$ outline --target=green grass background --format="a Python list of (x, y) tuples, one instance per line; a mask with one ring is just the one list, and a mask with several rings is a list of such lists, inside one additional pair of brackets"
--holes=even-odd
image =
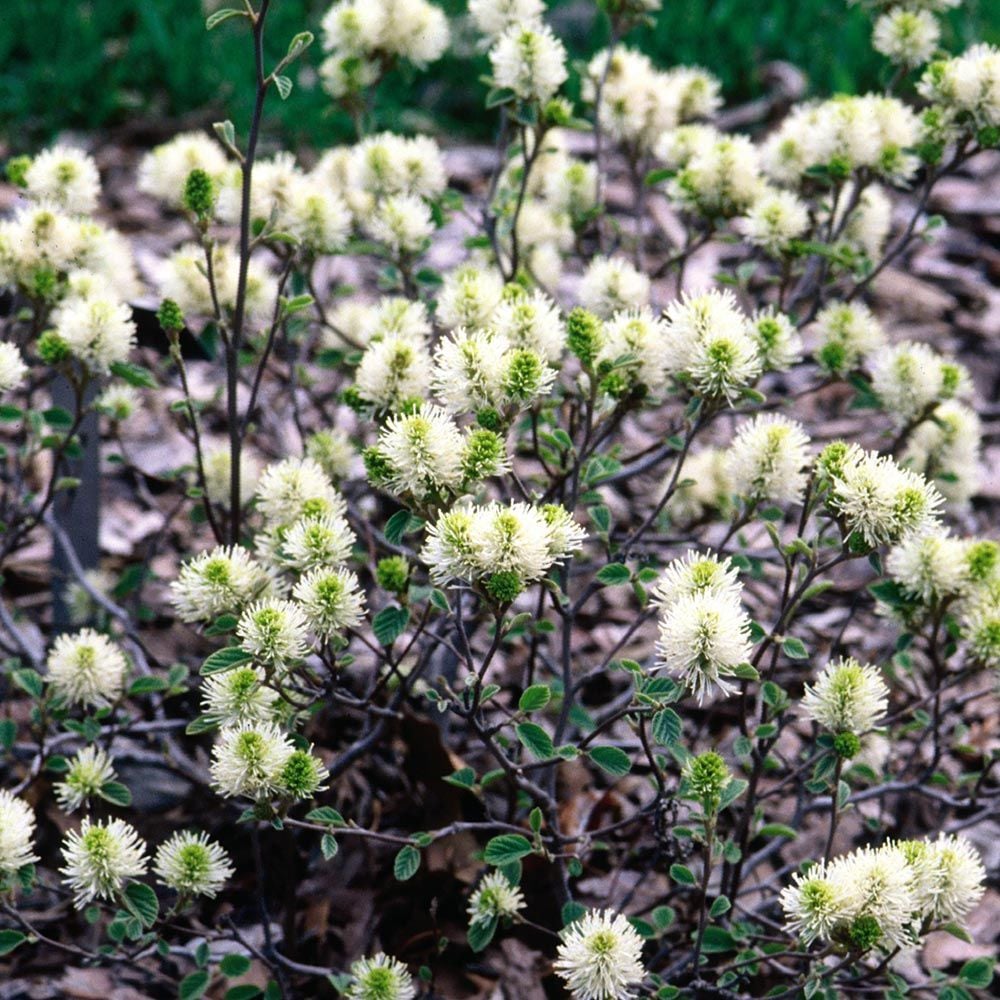
[[(0, 131), (14, 151), (23, 151), (63, 130), (88, 130), (139, 121), (167, 131), (180, 119), (207, 120), (229, 117), (239, 126), (248, 119), (251, 88), (249, 39), (243, 22), (233, 20), (208, 34), (200, 0), (0, 0)], [(728, 101), (743, 101), (758, 91), (758, 67), (771, 59), (787, 59), (807, 70), (813, 94), (865, 90), (885, 79), (886, 63), (869, 49), (870, 21), (865, 11), (842, 0), (665, 0), (655, 28), (636, 32), (629, 38), (665, 65), (697, 62), (720, 76)], [(426, 73), (395, 72), (381, 87), (377, 110), (380, 125), (478, 137), (488, 133), (490, 116), (482, 112), (483, 87), (476, 80), (487, 64), (481, 55), (471, 73), (468, 59), (450, 55)], [(326, 146), (351, 138), (350, 121), (331, 106), (314, 75), (322, 56), (317, 43), (299, 68), (296, 88), (287, 102), (272, 101), (267, 116), (272, 135), (293, 146)], [(576, 58), (586, 57), (605, 41), (603, 26), (587, 0), (557, 0), (549, 3), (551, 18)], [(944, 42), (955, 52), (977, 39), (1000, 43), (1000, 0), (969, 0), (948, 15)], [(273, 0), (268, 26), (269, 48), (277, 59), (293, 34), (306, 27), (316, 31), (327, 2), (320, 0)], [(455, 43), (460, 52), (474, 55), (472, 35), (460, 31)], [(465, 0), (442, 0), (441, 5), (453, 16), (465, 11)]]

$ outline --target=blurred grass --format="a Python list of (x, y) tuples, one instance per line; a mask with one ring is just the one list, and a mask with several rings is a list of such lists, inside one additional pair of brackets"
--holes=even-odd
[[(199, 0), (0, 0), (0, 130), (15, 150), (24, 150), (66, 129), (86, 130), (132, 122), (166, 130), (180, 119), (211, 120), (230, 116), (238, 126), (247, 120), (252, 92), (249, 40), (239, 21), (207, 33)], [(878, 85), (886, 76), (886, 63), (869, 48), (869, 16), (841, 0), (666, 0), (655, 27), (629, 37), (663, 64), (698, 63), (720, 76), (728, 101), (739, 102), (758, 93), (760, 65), (774, 59), (786, 59), (808, 70), (812, 92), (862, 91)], [(491, 117), (482, 111), (483, 88), (476, 77), (487, 68), (484, 57), (475, 55), (473, 35), (458, 23), (454, 47), (455, 51), (425, 74), (396, 70), (380, 89), (377, 111), (379, 125), (481, 137), (489, 133)], [(269, 127), (291, 146), (326, 146), (351, 138), (351, 124), (322, 92), (315, 72), (323, 56), (317, 43), (299, 68), (296, 87), (288, 101), (269, 104)], [(575, 58), (585, 58), (606, 41), (603, 27), (588, 0), (556, 0), (550, 4), (552, 20)], [(961, 9), (948, 14), (944, 42), (955, 52), (978, 39), (1000, 43), (1000, 0), (967, 0)], [(289, 38), (305, 26), (315, 30), (329, 0), (276, 0), (269, 18), (268, 37), (273, 58), (280, 57)], [(442, 0), (441, 4), (452, 17), (465, 10), (465, 0)]]

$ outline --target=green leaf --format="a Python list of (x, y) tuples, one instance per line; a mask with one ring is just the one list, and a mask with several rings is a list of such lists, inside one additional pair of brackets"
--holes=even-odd
[(786, 637), (782, 646), (785, 655), (792, 659), (806, 659), (809, 655), (807, 648), (800, 639), (793, 637)]
[(464, 767), (457, 770), (450, 775), (443, 778), (445, 782), (457, 787), (465, 789), (471, 789), (475, 783), (475, 773), (471, 767)]
[(988, 958), (980, 957), (966, 962), (962, 967), (959, 973), (959, 977), (964, 984), (977, 988), (985, 988), (991, 985), (994, 975), (994, 961)]
[(406, 845), (397, 853), (394, 863), (394, 876), (399, 881), (407, 881), (415, 875), (420, 866), (421, 860), (420, 850), (411, 845)]
[(974, 943), (973, 939), (967, 930), (963, 927), (955, 923), (948, 923), (937, 928), (937, 929), (946, 933), (962, 941), (970, 944)]
[(287, 100), (293, 89), (293, 81), (287, 76), (283, 75), (279, 75), (273, 78), (281, 100)]
[(251, 983), (234, 986), (227, 991), (224, 996), (224, 1000), (252, 1000), (262, 994), (261, 988)]
[(338, 843), (333, 835), (329, 833), (324, 833), (321, 839), (320, 845), (322, 854), (325, 860), (330, 860), (338, 854), (339, 847)]
[(554, 747), (552, 739), (546, 731), (536, 724), (532, 723), (522, 723), (516, 727), (517, 738), (526, 749), (536, 758), (540, 760), (546, 760), (554, 755)]
[(523, 712), (531, 712), (539, 710), (543, 708), (549, 703), (551, 696), (551, 690), (546, 684), (537, 684), (529, 687), (523, 692), (519, 700), (519, 710)]
[(188, 735), (195, 735), (217, 729), (220, 725), (220, 717), (214, 714), (206, 713), (197, 717), (185, 727), (185, 733)]
[(605, 585), (612, 586), (628, 583), (631, 579), (632, 575), (628, 567), (620, 563), (611, 563), (602, 568), (596, 575), (597, 580)]
[(654, 741), (661, 746), (669, 746), (677, 743), (682, 733), (683, 724), (678, 714), (670, 708), (665, 708), (653, 715), (651, 730)]
[(608, 773), (616, 777), (627, 775), (631, 769), (631, 761), (626, 753), (617, 747), (607, 746), (593, 748), (586, 754), (591, 760)]
[(467, 938), (470, 948), (475, 952), (482, 952), (492, 940), (497, 929), (498, 921), (497, 916), (492, 916), (488, 920), (471, 922), (469, 927)]
[(669, 869), (670, 877), (676, 882), (681, 885), (692, 886), (696, 884), (695, 876), (689, 868), (680, 864), (672, 864)]
[(705, 927), (702, 944), (703, 950), (706, 954), (719, 953), (735, 950), (737, 946), (732, 934), (721, 927)]
[(238, 646), (229, 646), (214, 652), (203, 662), (200, 672), (203, 677), (227, 671), (244, 664), (251, 662), (253, 658), (252, 654)]
[(167, 681), (164, 678), (153, 676), (140, 677), (133, 681), (128, 690), (129, 696), (133, 696), (167, 690), (169, 686)]
[(147, 928), (151, 927), (156, 920), (159, 910), (159, 903), (155, 893), (151, 888), (143, 883), (135, 881), (130, 881), (125, 889), (122, 900), (127, 910), (140, 920), (143, 926)]
[(570, 901), (563, 905), (561, 912), (561, 916), (563, 927), (566, 927), (582, 918), (586, 913), (586, 908), (581, 904), (574, 901)]
[(44, 683), (40, 674), (36, 671), (28, 668), (14, 670), (11, 677), (17, 685), (19, 687), (34, 698), (38, 698), (42, 695)]
[(246, 11), (232, 8), (228, 8), (216, 11), (209, 15), (206, 20), (206, 29), (210, 31), (227, 20), (234, 17), (246, 17)]
[(327, 806), (312, 809), (305, 817), (307, 821), (326, 825), (337, 826), (342, 826), (346, 825), (342, 815), (336, 810)]
[(110, 367), (110, 371), (131, 386), (142, 388), (156, 388), (158, 384), (152, 373), (147, 369), (139, 365), (128, 362), (115, 362)]
[(251, 960), (242, 954), (231, 953), (224, 956), (219, 964), (219, 972), (224, 976), (228, 978), (236, 978), (246, 974), (249, 970), (251, 966)]
[(372, 622), (373, 632), (378, 642), (384, 646), (390, 646), (403, 634), (410, 619), (410, 610), (393, 605), (382, 609), (374, 618)]
[(532, 852), (532, 847), (530, 843), (524, 836), (517, 834), (503, 834), (493, 838), (487, 843), (484, 853), (484, 859), (487, 864), (498, 866), (504, 865), (519, 860)]
[(798, 836), (798, 832), (789, 826), (778, 823), (772, 823), (766, 825), (759, 830), (759, 835), (765, 837), (784, 837), (790, 839), (794, 839)]
[(204, 995), (209, 983), (210, 975), (207, 970), (199, 970), (185, 977), (179, 985), (179, 1000), (197, 1000)]
[(27, 936), (23, 933), (19, 931), (10, 929), (0, 930), (0, 957), (9, 954), (25, 941), (27, 940)]
[(425, 522), (420, 518), (413, 515), (408, 510), (401, 510), (391, 516), (385, 526), (384, 533), (387, 540), (393, 544), (399, 544), (406, 534), (414, 533), (423, 527)]
[(132, 796), (130, 791), (127, 786), (119, 782), (113, 781), (108, 781), (101, 786), (98, 792), (100, 797), (114, 804), (124, 807), (130, 806), (132, 802)]
[(718, 896), (713, 902), (709, 911), (709, 918), (715, 918), (724, 914), (731, 909), (731, 904), (729, 899), (725, 896)]

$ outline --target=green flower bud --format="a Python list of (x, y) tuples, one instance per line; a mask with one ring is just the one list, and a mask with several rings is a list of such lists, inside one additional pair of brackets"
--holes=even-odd
[(311, 797), (319, 788), (326, 775), (326, 770), (318, 760), (306, 751), (297, 750), (289, 758), (282, 770), (279, 780), (280, 787), (288, 794), (298, 799)]
[(362, 456), (368, 480), (374, 486), (383, 486), (392, 479), (393, 472), (390, 462), (383, 452), (374, 446), (364, 449)]
[(215, 199), (215, 185), (210, 175), (204, 169), (196, 168), (189, 173), (186, 179), (182, 198), (182, 202), (185, 208), (197, 217), (200, 222), (205, 222), (211, 218), (213, 212)]
[(398, 594), (405, 590), (409, 579), (410, 568), (406, 559), (401, 556), (391, 556), (379, 561), (376, 568), (376, 580), (379, 586), (388, 592)]
[(64, 362), (69, 358), (71, 353), (68, 345), (58, 334), (55, 330), (47, 330), (40, 337), (37, 344), (37, 350), (42, 361), (49, 365), (57, 365)]
[(31, 158), (27, 156), (18, 156), (9, 160), (6, 166), (6, 175), (11, 184), (17, 187), (24, 188), (27, 186), (27, 171), (31, 164)]
[(583, 308), (579, 307), (572, 310), (567, 319), (567, 341), (569, 349), (580, 361), (585, 368), (590, 369), (600, 349), (603, 338), (603, 330), (601, 320), (593, 313)]
[(510, 604), (523, 590), (523, 584), (518, 574), (511, 571), (503, 571), (492, 574), (485, 584), (487, 591), (492, 598), (502, 605)]
[(463, 471), (466, 482), (474, 482), (495, 474), (502, 468), (505, 455), (505, 447), (503, 439), (493, 431), (482, 428), (471, 431), (468, 439), (463, 460)]
[(732, 777), (724, 759), (715, 751), (707, 751), (689, 760), (684, 768), (683, 775), (692, 793), (701, 803), (707, 813), (717, 812), (722, 793)]
[(842, 732), (835, 735), (833, 744), (835, 753), (843, 760), (850, 760), (858, 754), (861, 748), (861, 742), (858, 736), (852, 732)]
[(503, 388), (507, 396), (514, 402), (524, 402), (534, 397), (538, 392), (543, 374), (543, 361), (533, 350), (519, 349), (514, 352), (509, 363)]
[(863, 915), (856, 918), (851, 925), (849, 932), (850, 941), (854, 948), (861, 952), (867, 952), (877, 945), (882, 936), (881, 928), (876, 918), (869, 915)]
[(157, 312), (157, 319), (163, 330), (169, 333), (182, 331), (186, 325), (183, 314), (177, 303), (170, 299), (164, 299)]
[(478, 425), (488, 430), (496, 432), (500, 430), (503, 424), (502, 416), (495, 408), (487, 407), (477, 412), (476, 418)]

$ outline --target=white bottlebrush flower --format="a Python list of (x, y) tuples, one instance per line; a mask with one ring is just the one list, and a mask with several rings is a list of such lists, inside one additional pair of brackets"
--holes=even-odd
[(384, 336), (367, 347), (355, 372), (355, 388), (362, 399), (380, 409), (392, 410), (407, 402), (426, 397), (431, 381), (431, 358), (422, 340), (403, 334)]
[(0, 876), (7, 877), (15, 874), (23, 867), (41, 859), (34, 852), (34, 838), (36, 826), (36, 819), (33, 809), (23, 800), (15, 796), (6, 789), (0, 789)]
[(293, 596), (305, 617), (311, 630), (321, 638), (328, 638), (334, 634), (359, 625), (363, 618), (365, 600), (356, 575), (345, 568), (316, 568), (305, 574), (294, 587)]
[(468, 11), (478, 30), (487, 36), (494, 37), (501, 35), (509, 27), (516, 25), (536, 23), (540, 21), (544, 13), (545, 7), (543, 0), (469, 0)]
[(287, 525), (305, 516), (344, 516), (347, 504), (318, 463), (310, 458), (290, 458), (266, 467), (260, 479), (256, 494), (256, 504), (270, 526)]
[(205, 677), (201, 686), (201, 702), (204, 713), (212, 716), (222, 725), (231, 725), (246, 722), (260, 722), (272, 717), (279, 696), (275, 690), (264, 685), (265, 675), (262, 668), (245, 665), (233, 669)]
[(60, 635), (51, 646), (46, 663), (48, 678), (55, 692), (71, 705), (103, 706), (115, 701), (123, 692), (125, 679), (129, 669), (127, 660), (119, 648), (105, 636), (91, 629), (84, 629), (76, 633)]
[(512, 884), (502, 872), (497, 871), (489, 873), (483, 877), (469, 899), (468, 910), (470, 925), (478, 923), (488, 923), (493, 920), (514, 918), (526, 904), (523, 894), (518, 886)]
[(545, 171), (542, 177), (545, 198), (557, 212), (567, 215), (575, 226), (584, 224), (597, 205), (598, 187), (598, 177), (596, 164), (568, 158), (565, 163), (552, 170)]
[(360, 959), (352, 964), (350, 970), (352, 981), (345, 994), (346, 1000), (412, 1000), (418, 994), (410, 974), (405, 965), (395, 958), (381, 952), (371, 957)]
[(0, 344), (0, 392), (8, 392), (19, 387), (24, 380), (28, 373), (28, 367), (24, 362), (20, 352), (14, 344), (4, 342)]
[(754, 314), (751, 319), (749, 332), (756, 345), (764, 370), (777, 371), (785, 371), (801, 359), (802, 349), (802, 341), (797, 329), (788, 316), (769, 307)]
[(435, 230), (429, 206), (420, 198), (412, 195), (394, 195), (384, 200), (367, 222), (367, 228), (371, 238), (385, 247), (393, 258), (409, 257), (422, 251)]
[(800, 500), (808, 477), (803, 470), (809, 462), (809, 439), (802, 425), (779, 414), (763, 414), (741, 424), (727, 454), (727, 473), (733, 492), (750, 501), (772, 501), (778, 503), (795, 503)]
[(963, 55), (929, 65), (917, 88), (922, 96), (942, 106), (953, 115), (970, 120), (974, 128), (988, 128), (1000, 126), (1000, 49), (993, 45), (979, 44), (970, 47)]
[(117, 385), (113, 384), (103, 391), (95, 401), (94, 406), (97, 412), (109, 418), (112, 422), (123, 423), (129, 419), (142, 404), (142, 397), (136, 389), (126, 384)]
[(917, 901), (923, 914), (937, 924), (941, 924), (964, 919), (976, 906), (984, 893), (985, 869), (978, 852), (966, 838), (941, 833), (936, 840), (927, 842), (928, 878), (923, 882), (917, 895)]
[(58, 307), (52, 318), (57, 334), (67, 345), (73, 356), (95, 372), (105, 372), (113, 363), (125, 361), (135, 343), (136, 329), (129, 306), (105, 296), (70, 298)]
[[(688, 525), (700, 520), (710, 513), (724, 513), (730, 508), (733, 491), (728, 479), (726, 455), (724, 449), (709, 447), (688, 455), (683, 467), (680, 480), (666, 507), (672, 520), (679, 524)], [(655, 504), (670, 486), (673, 475), (672, 470), (655, 491)]]
[(501, 299), (504, 288), (502, 278), (495, 271), (470, 264), (466, 264), (446, 274), (438, 297), (436, 317), (448, 330), (463, 327), (474, 329), (486, 327)]
[(100, 180), (96, 165), (91, 157), (82, 151), (65, 146), (57, 145), (36, 155), (27, 168), (24, 178), (27, 195), (39, 202), (47, 202), (71, 214), (80, 215), (88, 214), (96, 210), (100, 189)]
[(924, 534), (914, 534), (905, 539), (889, 553), (886, 566), (889, 576), (898, 583), (905, 593), (926, 605), (959, 595), (965, 589), (968, 579), (967, 553), (970, 547), (965, 540), (953, 538), (945, 531), (932, 531)]
[(310, 177), (299, 177), (291, 187), (285, 209), (280, 220), (283, 229), (295, 237), (305, 249), (312, 253), (323, 254), (337, 252), (344, 248), (350, 235), (352, 222), (351, 214), (341, 197), (330, 190), (321, 180)]
[(913, 889), (913, 874), (904, 852), (891, 843), (876, 849), (865, 847), (833, 860), (828, 867), (829, 877), (840, 885), (846, 896), (848, 911), (852, 924), (857, 927), (858, 918), (870, 918), (877, 926), (879, 946), (888, 949), (911, 946), (916, 941), (912, 922), (916, 907)]
[(281, 547), (281, 559), (284, 564), (300, 572), (316, 566), (329, 566), (345, 562), (349, 559), (356, 539), (353, 531), (344, 517), (326, 515), (314, 518), (304, 517), (295, 522), (284, 535)]
[(105, 783), (115, 780), (116, 774), (111, 758), (105, 750), (95, 745), (91, 745), (82, 749), (70, 760), (63, 780), (57, 783), (54, 788), (56, 797), (62, 809), (67, 812), (72, 812), (98, 794)]
[(636, 995), (631, 989), (645, 979), (646, 971), (642, 962), (643, 940), (625, 916), (610, 910), (589, 912), (563, 930), (554, 967), (557, 975), (563, 979), (574, 1000), (629, 1000)]
[(309, 436), (305, 444), (306, 456), (316, 461), (331, 480), (339, 481), (350, 477), (357, 455), (357, 451), (347, 432), (338, 428), (317, 431)]
[(513, 346), (535, 351), (549, 362), (555, 363), (560, 359), (565, 345), (566, 335), (565, 326), (556, 303), (539, 291), (529, 294), (508, 292), (492, 314), (489, 327)]
[(212, 751), (210, 770), (214, 787), (225, 797), (241, 796), (251, 798), (268, 795), (278, 788), (282, 771), (295, 749), (289, 738), (274, 723), (262, 722), (247, 722), (223, 728)]
[(667, 192), (670, 199), (687, 211), (698, 213), (708, 218), (730, 218), (747, 212), (761, 194), (763, 185), (757, 148), (747, 137), (735, 135), (723, 135), (710, 145), (696, 151), (687, 163), (668, 184)]
[(566, 67), (567, 53), (562, 43), (547, 26), (537, 23), (519, 23), (512, 26), (499, 37), (490, 52), (495, 87), (511, 90), (522, 100), (545, 102), (555, 95), (568, 76)]
[(294, 602), (274, 599), (267, 599), (250, 604), (240, 617), (236, 629), (242, 648), (253, 655), (256, 660), (264, 663), (281, 665), (305, 657), (308, 652), (308, 623), (300, 608)]
[(123, 889), (127, 879), (140, 877), (147, 872), (146, 844), (131, 825), (119, 819), (94, 822), (84, 817), (79, 831), (74, 830), (67, 833), (61, 848), (65, 865), (60, 871), (66, 883), (73, 892), (75, 905), (80, 908), (95, 899), (114, 899)]
[(198, 896), (215, 897), (235, 871), (229, 855), (217, 842), (211, 839), (204, 832), (184, 831), (176, 833), (158, 847), (154, 858), (153, 870), (161, 883), (187, 897)]
[(139, 190), (154, 197), (175, 208), (181, 207), (185, 184), (190, 172), (196, 169), (205, 171), (213, 179), (220, 179), (228, 167), (226, 155), (218, 143), (208, 136), (200, 133), (189, 132), (181, 134), (147, 154), (140, 163), (138, 175)]
[(981, 422), (976, 412), (960, 402), (949, 401), (937, 406), (930, 418), (921, 422), (912, 433), (902, 458), (903, 465), (925, 475), (951, 504), (965, 504), (978, 490), (981, 476), (980, 461), (981, 435)]
[(683, 556), (674, 560), (666, 566), (652, 593), (657, 604), (665, 608), (681, 598), (697, 594), (728, 595), (740, 600), (742, 588), (738, 581), (737, 570), (728, 558), (721, 558), (710, 552), (702, 553), (692, 550)]
[(880, 15), (874, 26), (872, 40), (874, 49), (888, 58), (894, 63), (909, 67), (915, 67), (927, 62), (933, 56), (940, 39), (940, 27), (937, 20), (930, 11), (896, 7)]
[(728, 291), (722, 294), (711, 292), (695, 297), (687, 297), (671, 307), (667, 314), (667, 337), (664, 354), (667, 368), (687, 384), (692, 392), (714, 399), (724, 399), (731, 404), (756, 381), (762, 371), (762, 362), (747, 319), (736, 307), (735, 301)]
[(828, 941), (834, 929), (846, 921), (850, 913), (851, 902), (843, 882), (830, 877), (823, 864), (811, 866), (807, 873), (795, 873), (792, 884), (783, 889), (780, 895), (780, 901), (785, 914), (785, 927), (807, 945), (818, 939)]
[(762, 249), (770, 255), (777, 256), (787, 251), (792, 241), (803, 237), (808, 231), (810, 223), (808, 209), (805, 203), (792, 192), (781, 189), (769, 188), (761, 191), (739, 222), (739, 226), (749, 243)]
[(615, 313), (605, 325), (603, 342), (596, 360), (609, 366), (616, 363), (623, 363), (626, 371), (633, 373), (635, 380), (654, 392), (665, 386), (667, 375), (663, 347), (667, 334), (666, 324), (648, 308)]
[(962, 631), (967, 644), (969, 657), (975, 662), (989, 669), (1000, 669), (1000, 600), (994, 595), (988, 595), (973, 602), (962, 617)]
[(242, 722), (261, 722), (272, 717), (278, 698), (278, 692), (264, 685), (264, 671), (259, 667), (242, 666), (206, 677), (201, 683), (201, 706), (206, 715), (210, 715), (225, 727)]
[(603, 318), (608, 318), (617, 311), (648, 306), (650, 299), (650, 280), (628, 261), (619, 257), (594, 257), (583, 276), (580, 293), (581, 305)]
[(910, 532), (926, 530), (935, 523), (942, 498), (936, 488), (920, 475), (897, 465), (891, 458), (851, 446), (837, 474), (833, 476), (828, 504), (845, 521), (846, 534), (856, 533), (869, 547), (898, 543)]
[(685, 683), (701, 705), (715, 686), (724, 694), (730, 694), (735, 688), (723, 678), (732, 676), (740, 665), (748, 661), (751, 653), (750, 620), (733, 594), (694, 593), (679, 598), (663, 610), (659, 618), (658, 665)]
[(419, 500), (456, 488), (462, 481), (462, 455), (465, 444), (463, 436), (452, 418), (440, 407), (424, 403), (415, 413), (392, 417), (381, 431), (378, 440), (378, 448), (388, 464), (389, 472), (388, 487), (398, 494), (411, 494)]
[(386, 7), (385, 26), (383, 32), (382, 44), (389, 53), (411, 61), (420, 68), (439, 59), (448, 47), (450, 36), (447, 18), (440, 8), (423, 0), (390, 0)]
[(868, 307), (861, 303), (832, 303), (824, 308), (816, 317), (815, 330), (819, 338), (816, 354), (820, 363), (826, 370), (836, 373), (847, 372), (858, 367), (863, 357), (875, 354), (885, 344), (885, 335), (880, 324)]
[(171, 600), (179, 618), (186, 622), (214, 621), (219, 615), (238, 613), (249, 602), (264, 595), (271, 587), (271, 581), (266, 571), (247, 550), (239, 546), (225, 547), (220, 546), (196, 557), (182, 567), (179, 576), (171, 585)]
[(542, 577), (552, 564), (570, 555), (581, 547), (585, 534), (569, 512), (554, 504), (538, 508), (522, 503), (505, 504), (493, 503), (483, 506), (456, 507), (440, 516), (428, 529), (428, 536), (421, 557), (430, 569), (432, 578), (441, 583), (456, 578), (479, 580), (497, 574), (513, 574), (519, 584), (531, 583)]
[(486, 407), (499, 407), (501, 403), (505, 356), (508, 352), (505, 339), (486, 330), (470, 331), (459, 329), (454, 335), (441, 341), (435, 354), (431, 384), (436, 396), (450, 412), (457, 414), (475, 412)]
[[(934, 403), (967, 387), (969, 383), (968, 375), (961, 366), (947, 365), (935, 351), (923, 343), (903, 342), (876, 350), (868, 359), (873, 389), (879, 397), (883, 407), (900, 426), (905, 426), (916, 418), (924, 415)], [(946, 372), (951, 372), (954, 386), (950, 388), (946, 383)]]
[(806, 716), (835, 734), (850, 733), (859, 736), (873, 729), (884, 715), (888, 706), (888, 690), (877, 669), (869, 664), (862, 665), (852, 658), (833, 661), (824, 668), (814, 686), (807, 685), (801, 704)]
[[(203, 456), (203, 461), (206, 491), (210, 500), (214, 503), (224, 507), (231, 506), (231, 451), (228, 443), (224, 445), (205, 449)], [(245, 506), (253, 496), (260, 474), (259, 464), (245, 445), (241, 451), (240, 472), (240, 490), (241, 506)]]

